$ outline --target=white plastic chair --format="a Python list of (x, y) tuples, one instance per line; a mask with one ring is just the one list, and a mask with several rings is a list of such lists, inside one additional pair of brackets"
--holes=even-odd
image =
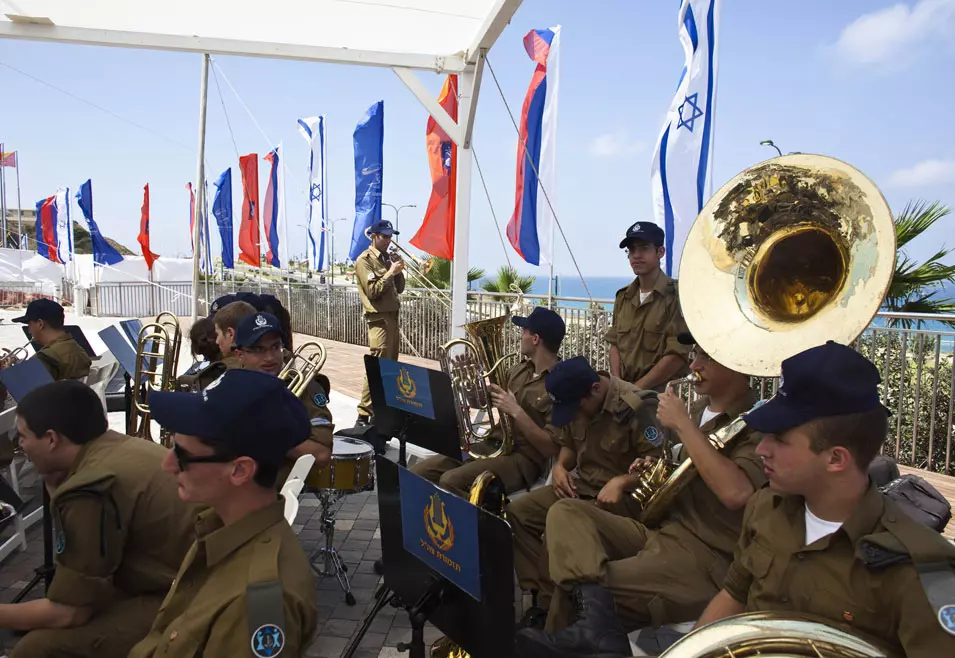
[(106, 388), (119, 368), (119, 364), (117, 360), (111, 358), (109, 361), (92, 367), (90, 373), (87, 377), (86, 382), (94, 391), (100, 399), (104, 409), (108, 413), (106, 397)]
[(293, 524), (298, 512), (299, 504), (298, 497), (304, 487), (305, 480), (315, 461), (315, 456), (307, 454), (299, 457), (293, 466), (286, 481), (283, 485), (280, 492), (285, 501), (284, 514), (289, 525)]

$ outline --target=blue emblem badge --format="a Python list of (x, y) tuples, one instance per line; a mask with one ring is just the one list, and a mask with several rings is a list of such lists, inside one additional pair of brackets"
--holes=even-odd
[(66, 536), (64, 530), (59, 530), (56, 535), (55, 546), (55, 553), (60, 554), (64, 551), (66, 542)]
[(285, 639), (283, 630), (275, 624), (267, 624), (258, 628), (252, 636), (251, 644), (252, 652), (258, 658), (271, 658), (280, 654), (284, 646)]
[(938, 620), (943, 629), (948, 633), (955, 636), (955, 605), (951, 604), (940, 607), (938, 614)]
[(656, 447), (659, 446), (662, 441), (663, 437), (662, 433), (654, 426), (651, 425), (646, 428), (645, 433), (645, 437), (650, 443)]
[(317, 406), (324, 407), (328, 404), (328, 397), (323, 393), (318, 393), (313, 396), (313, 401)]

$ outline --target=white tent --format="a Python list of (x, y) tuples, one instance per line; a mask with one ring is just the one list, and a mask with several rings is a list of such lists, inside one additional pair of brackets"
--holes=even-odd
[[(276, 58), (391, 67), (458, 146), (458, 185), (452, 313), (452, 332), (459, 336), (466, 316), (470, 196), (472, 163), (470, 140), (485, 55), (521, 4), (521, 0), (271, 0), (265, 3), (258, 0), (97, 0), (91, 3), (74, 0), (0, 0), (0, 37), (85, 44)], [(456, 125), (417, 78), (414, 69), (459, 74), (459, 119)], [(205, 121), (204, 100), (200, 114), (199, 180), (204, 179), (201, 172)], [(203, 98), (208, 62), (203, 58)]]

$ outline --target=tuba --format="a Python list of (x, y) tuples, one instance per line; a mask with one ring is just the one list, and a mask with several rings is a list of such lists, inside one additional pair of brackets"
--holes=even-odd
[[(161, 312), (154, 321), (143, 326), (138, 336), (136, 356), (136, 372), (133, 380), (131, 407), (127, 427), (127, 434), (151, 440), (151, 416), (148, 401), (149, 393), (153, 391), (175, 391), (179, 352), (182, 338), (181, 328), (176, 316), (168, 312)], [(164, 446), (168, 446), (168, 433), (162, 429), (159, 442)]]
[[(463, 450), (475, 459), (496, 457), (510, 453), (513, 448), (513, 422), (508, 416), (493, 407), (487, 381), (505, 389), (504, 363), (518, 354), (504, 352), (504, 327), (510, 316), (503, 316), (478, 321), (463, 325), (468, 338), (453, 339), (439, 348), (439, 361), (442, 369), (450, 378), (454, 397), (454, 401)], [(461, 347), (464, 354), (451, 355), (454, 347)]]
[[(290, 392), (297, 397), (301, 397), (324, 365), (327, 357), (326, 349), (319, 342), (307, 342), (298, 347), (278, 375), (279, 379), (285, 381)], [(308, 357), (304, 353), (305, 348), (315, 348)]]
[[(895, 227), (888, 205), (873, 181), (843, 161), (821, 155), (793, 154), (767, 160), (736, 175), (708, 201), (689, 231), (681, 257), (680, 304), (685, 321), (698, 345), (725, 367), (753, 376), (777, 376), (783, 359), (830, 340), (848, 345), (857, 339), (877, 313), (893, 276), (896, 253)], [(640, 467), (634, 498), (642, 504), (641, 522), (650, 525), (661, 520), (677, 493), (697, 475), (689, 459), (678, 465), (661, 462)], [(708, 438), (721, 451), (745, 431), (743, 415)]]
[(783, 658), (898, 658), (879, 643), (865, 638), (819, 618), (792, 613), (783, 616), (777, 613), (757, 612), (737, 615), (725, 618), (694, 630), (679, 640), (661, 654), (659, 658), (750, 658), (756, 656)]

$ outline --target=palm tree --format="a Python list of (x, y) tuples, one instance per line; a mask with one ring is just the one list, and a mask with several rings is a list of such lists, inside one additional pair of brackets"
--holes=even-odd
[[(430, 269), (425, 277), (433, 285), (441, 289), (450, 289), (451, 285), (451, 275), (452, 265), (451, 261), (445, 259), (434, 257), (428, 259), (432, 264)], [(485, 272), (482, 268), (472, 267), (468, 269), (467, 281), (470, 283), (479, 280), (485, 276)], [(413, 287), (424, 287), (412, 276), (411, 283)]]
[(496, 293), (514, 293), (513, 286), (517, 286), (524, 294), (530, 292), (535, 280), (535, 276), (529, 276), (519, 275), (516, 269), (511, 266), (501, 266), (498, 271), (495, 278), (481, 284), (481, 289), (487, 292)]
[[(926, 261), (919, 263), (909, 258), (903, 249), (905, 245), (926, 231), (939, 221), (951, 213), (951, 208), (936, 202), (929, 205), (922, 200), (908, 203), (895, 219), (898, 252), (895, 273), (883, 303), (884, 309), (889, 311), (926, 314), (955, 313), (955, 299), (937, 297), (945, 283), (955, 283), (955, 265), (946, 265), (942, 261), (954, 251), (942, 246)], [(909, 320), (899, 320), (892, 323), (909, 328), (913, 322)], [(946, 322), (951, 326), (955, 326), (955, 322)]]

